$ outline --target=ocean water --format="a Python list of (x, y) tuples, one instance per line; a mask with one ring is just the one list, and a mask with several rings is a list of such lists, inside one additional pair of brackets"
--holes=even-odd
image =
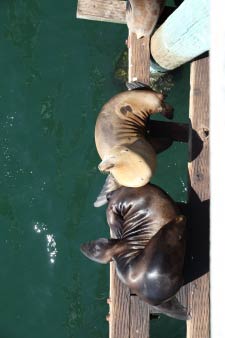
[[(0, 337), (5, 338), (102, 338), (108, 336), (108, 324), (105, 319), (108, 311), (109, 268), (86, 259), (79, 251), (80, 242), (109, 235), (104, 208), (94, 209), (93, 203), (105, 179), (97, 169), (99, 159), (94, 142), (94, 128), (97, 115), (101, 107), (111, 96), (125, 88), (123, 83), (115, 79), (115, 64), (125, 48), (127, 28), (123, 25), (75, 19), (76, 3), (71, 1), (29, 0), (3, 0), (0, 4), (0, 147), (0, 227), (1, 231), (0, 244), (1, 280), (0, 287)], [(187, 144), (175, 143), (167, 151), (159, 155), (157, 172), (153, 180), (178, 201), (187, 201)], [(175, 107), (174, 121), (188, 122), (189, 67), (188, 65), (173, 74), (174, 85), (168, 95), (167, 101)], [(185, 323), (161, 316), (159, 320), (151, 321), (151, 338), (185, 338)]]

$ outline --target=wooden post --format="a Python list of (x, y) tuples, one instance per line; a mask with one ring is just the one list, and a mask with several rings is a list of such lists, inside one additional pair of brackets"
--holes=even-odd
[(148, 85), (149, 85), (149, 79), (150, 75), (149, 71), (150, 65), (150, 56), (149, 41), (149, 37), (145, 37), (141, 39), (136, 39), (136, 34), (133, 33), (129, 35), (129, 43), (130, 47), (129, 49), (128, 72), (128, 78), (129, 82), (135, 81), (139, 81)]
[[(190, 181), (189, 192), (189, 213), (188, 218), (192, 227), (189, 241), (192, 253), (191, 262), (188, 263), (191, 265), (191, 270), (194, 270), (194, 266), (197, 265), (197, 273), (201, 271), (207, 271), (208, 266), (204, 267), (202, 261), (208, 259), (209, 250), (207, 222), (209, 221), (207, 217), (208, 211), (209, 189), (209, 62), (208, 57), (191, 63), (191, 71), (190, 82), (191, 86), (190, 95), (190, 109), (189, 113), (192, 129), (196, 131), (203, 142), (203, 146), (199, 155), (193, 160), (191, 160), (196, 149), (195, 139), (190, 137), (189, 143), (190, 157), (190, 161), (188, 167)], [(209, 273), (205, 274), (194, 280), (181, 289), (179, 296), (185, 306), (186, 304), (193, 318), (187, 322), (187, 338), (209, 338)]]
[(209, 50), (210, 45), (209, 38), (210, 34), (209, 29), (209, 0), (185, 0), (154, 33), (151, 39), (151, 53), (156, 63), (165, 70), (172, 70), (204, 53), (204, 52)]
[(106, 1), (104, 0), (96, 0), (92, 1), (88, 0), (78, 0), (76, 17), (82, 19), (111, 22), (118, 23), (123, 23), (123, 25), (126, 21), (125, 19), (126, 3), (125, 1), (115, 0)]

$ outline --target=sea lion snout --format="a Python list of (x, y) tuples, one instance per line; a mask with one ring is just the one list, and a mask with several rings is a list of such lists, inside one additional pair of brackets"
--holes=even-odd
[(109, 172), (111, 168), (112, 169), (115, 165), (115, 157), (110, 157), (103, 160), (103, 161), (99, 163), (98, 168), (100, 171), (104, 173), (105, 172)]

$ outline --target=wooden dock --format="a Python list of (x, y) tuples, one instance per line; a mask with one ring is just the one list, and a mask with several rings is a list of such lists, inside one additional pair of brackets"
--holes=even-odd
[[(208, 260), (209, 250), (208, 246), (209, 206), (209, 61), (207, 57), (191, 63), (190, 88), (190, 106), (189, 115), (190, 119), (189, 134), (189, 161), (188, 165), (189, 179), (188, 217), (190, 225), (187, 248), (188, 253), (187, 264), (190, 270), (186, 277), (188, 283), (181, 289), (178, 295), (181, 302), (188, 307), (192, 318), (186, 322), (187, 328), (187, 338), (209, 338), (209, 287)], [(131, 293), (129, 289), (121, 283), (116, 274), (114, 263), (110, 263), (110, 279), (109, 312), (109, 338), (151, 338), (150, 315), (150, 306)], [(125, 23), (125, 1), (115, 0), (106, 1), (102, 0), (78, 0), (77, 18), (105, 21), (119, 23)], [(140, 81), (149, 85), (150, 54), (149, 38), (137, 39), (133, 33), (130, 37), (128, 81)]]

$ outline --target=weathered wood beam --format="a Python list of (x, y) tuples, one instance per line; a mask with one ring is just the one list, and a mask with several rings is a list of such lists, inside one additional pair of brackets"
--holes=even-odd
[[(137, 297), (130, 294), (130, 289), (120, 282), (116, 273), (114, 263), (110, 263), (110, 303), (109, 338), (132, 338), (136, 337), (141, 338), (149, 338), (150, 314), (150, 306)], [(133, 81), (137, 80), (147, 84), (149, 84), (149, 65), (150, 61), (149, 52), (149, 38), (137, 40), (135, 33), (129, 36), (129, 81)]]
[(130, 338), (130, 291), (119, 279), (116, 273), (115, 268), (115, 263), (111, 261), (110, 266), (110, 276), (109, 309), (109, 338), (119, 338), (121, 337), (126, 338)]
[(188, 308), (193, 318), (187, 322), (187, 338), (209, 338), (209, 286), (208, 261), (209, 250), (208, 245), (209, 236), (208, 232), (209, 182), (209, 64), (208, 57), (191, 63), (191, 72), (190, 81), (191, 85), (190, 96), (190, 107), (189, 114), (192, 128), (197, 132), (203, 143), (202, 149), (200, 153), (197, 157), (193, 156), (195, 149), (195, 144), (194, 139), (190, 136), (189, 147), (191, 160), (188, 165), (189, 177), (189, 212), (188, 219), (190, 224), (189, 231), (188, 245), (187, 249), (190, 256), (188, 263), (190, 272), (189, 278), (194, 279), (180, 290), (180, 297), (185, 301), (186, 298)]
[(76, 17), (78, 18), (91, 20), (102, 21), (117, 23), (125, 24), (126, 22), (125, 17), (126, 5), (126, 1), (116, 0), (104, 1), (106, 0), (96, 0), (92, 1), (88, 0), (78, 0)]

